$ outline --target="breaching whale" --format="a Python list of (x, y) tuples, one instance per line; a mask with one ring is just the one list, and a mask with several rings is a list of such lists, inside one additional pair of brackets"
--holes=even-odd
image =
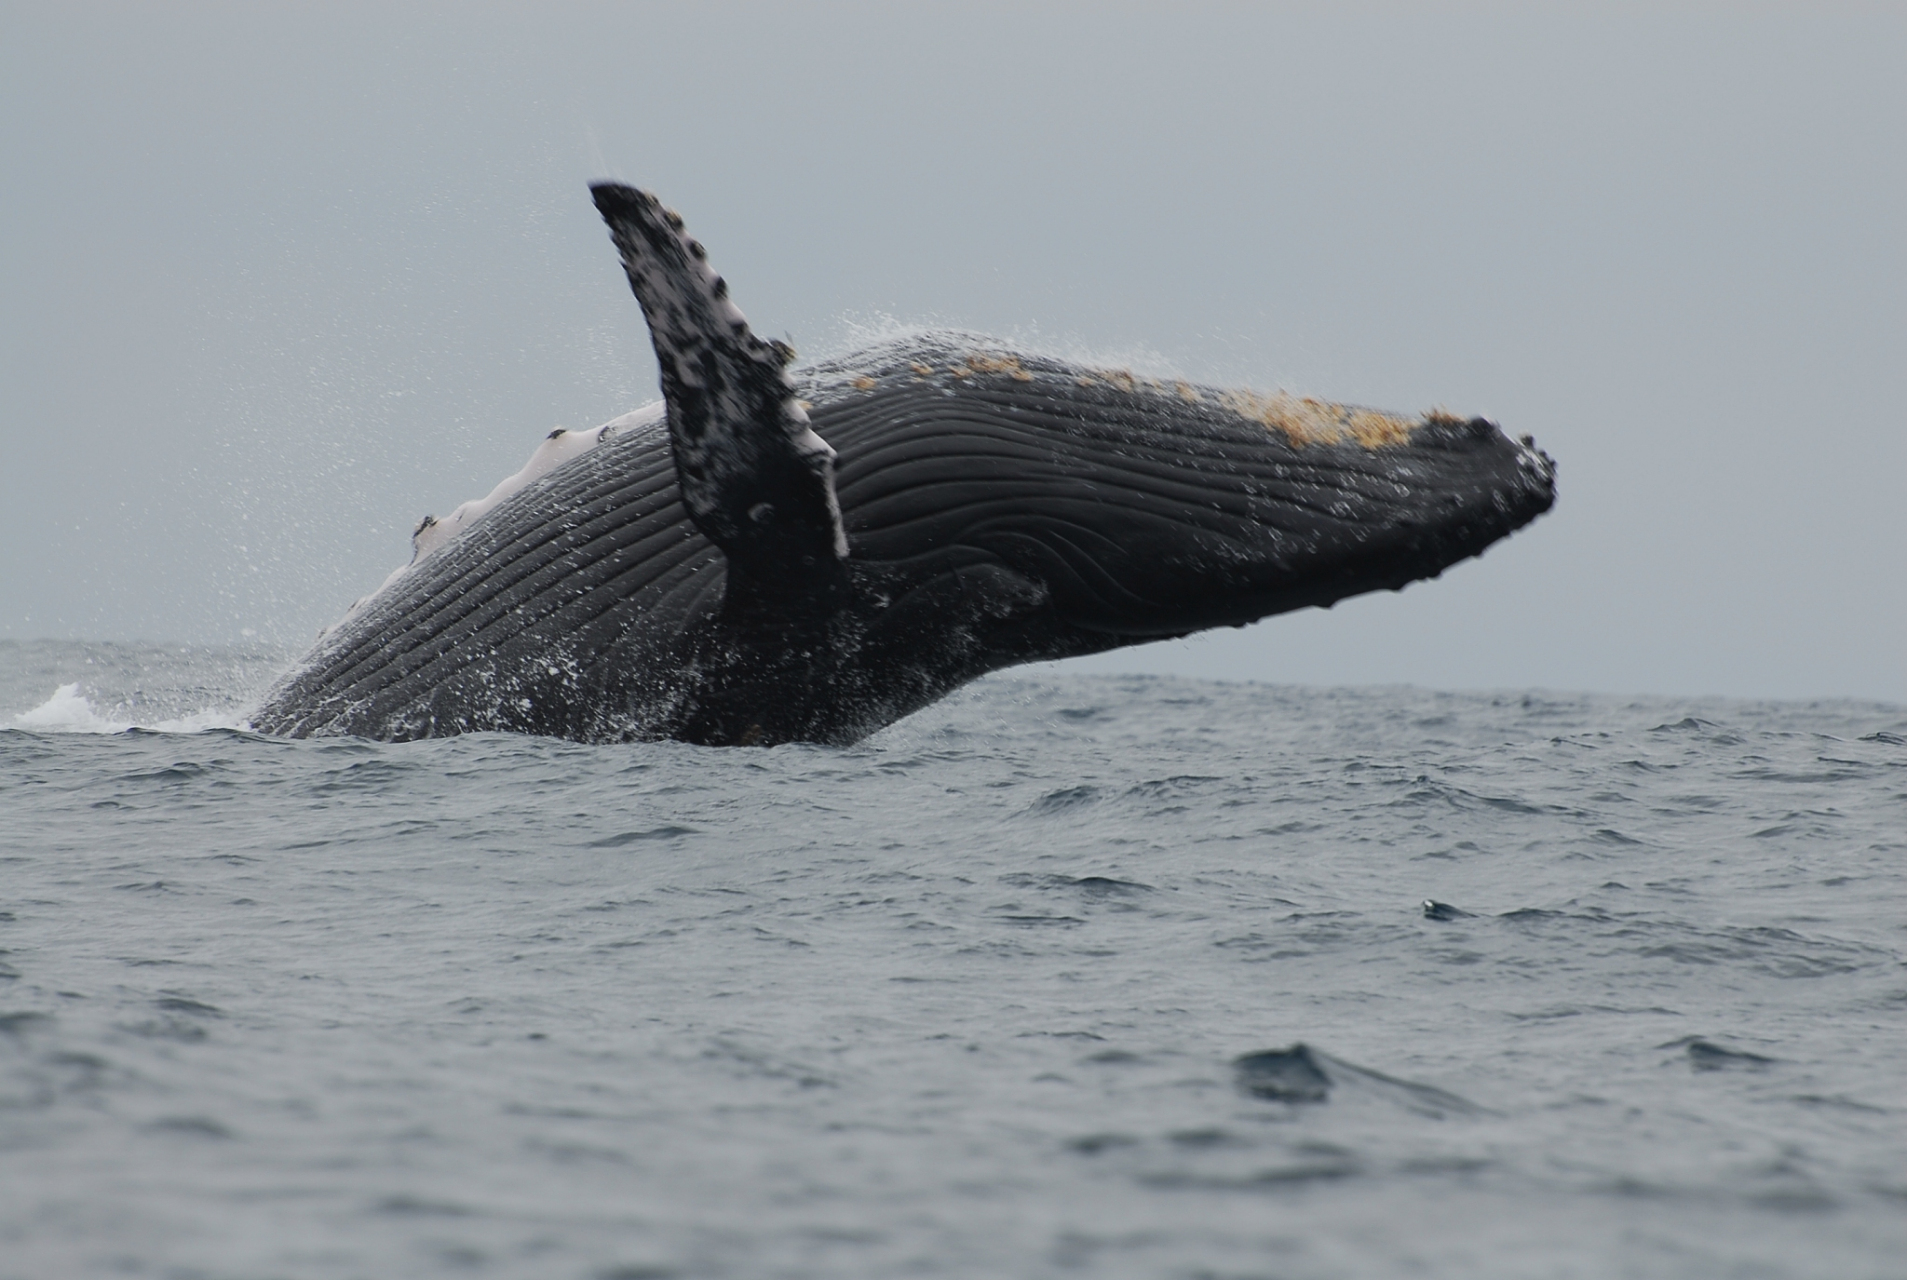
[(251, 722), (281, 735), (351, 734), (394, 741), (488, 729), (598, 741), (676, 739), (711, 745), (855, 741), (994, 669), (1193, 633), (1432, 577), (1530, 521), (1553, 505), (1553, 462), (1526, 437), (1514, 443), (1487, 421), (1434, 413), (1414, 418), (1308, 399), (1157, 380), (1034, 354), (973, 333), (937, 332), (898, 339), (807, 367), (792, 367), (792, 349), (755, 336), (680, 218), (648, 194), (616, 183), (591, 188), (654, 341), (664, 403), (587, 432), (554, 432), (523, 472), (448, 521), (424, 520), (411, 563), (360, 604), (275, 685)]

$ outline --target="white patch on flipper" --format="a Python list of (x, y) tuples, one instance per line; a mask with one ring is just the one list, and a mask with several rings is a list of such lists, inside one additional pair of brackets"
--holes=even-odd
[(497, 484), (486, 497), (465, 502), (440, 521), (430, 517), (413, 535), (413, 564), (421, 562), (511, 496), (602, 442), (634, 427), (662, 421), (663, 405), (657, 402), (589, 431), (555, 431), (544, 440), (521, 469)]
[(339, 623), (320, 634), (327, 634), (350, 619), (420, 564), (467, 531), (479, 520), (518, 492), (604, 442), (635, 430), (659, 427), (665, 416), (665, 404), (658, 400), (593, 429), (578, 431), (558, 430), (545, 438), (521, 469), (497, 484), (485, 497), (464, 502), (443, 520), (427, 515), (412, 536), (413, 554), (411, 561), (392, 571), (378, 588), (353, 603)]

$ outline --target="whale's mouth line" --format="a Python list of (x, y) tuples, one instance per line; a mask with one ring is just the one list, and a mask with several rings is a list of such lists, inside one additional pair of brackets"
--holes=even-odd
[(967, 331), (924, 330), (907, 332), (869, 349), (794, 369), (791, 375), (807, 389), (809, 405), (825, 390), (871, 392), (898, 377), (963, 380), (990, 375), (1025, 384), (1049, 377), (1070, 381), (1078, 388), (1104, 387), (1127, 394), (1172, 396), (1188, 404), (1216, 403), (1242, 418), (1279, 433), (1295, 448), (1353, 442), (1371, 451), (1409, 443), (1412, 433), (1422, 425), (1465, 421), (1437, 407), (1413, 420), (1387, 411), (1279, 390), (1266, 393), (1249, 388), (1220, 387), (1175, 376), (1163, 377), (1105, 364), (1081, 364), (1059, 355), (1010, 348), (995, 338)]

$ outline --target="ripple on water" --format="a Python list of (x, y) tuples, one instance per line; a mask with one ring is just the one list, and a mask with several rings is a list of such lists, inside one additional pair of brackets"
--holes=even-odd
[[(718, 752), (661, 743), (599, 748), (500, 736), (410, 744), (280, 742), (242, 734), (0, 732), (0, 1178), (9, 1261), (111, 1259), (152, 1274), (439, 1275), (1531, 1275), (1586, 1257), (1633, 1275), (1881, 1274), (1907, 1247), (1898, 1187), (1907, 1111), (1896, 1105), (1907, 1001), (1899, 707), (1297, 688), (1033, 673), (987, 680), (853, 748)], [(147, 683), (216, 688), (204, 671), (170, 671)]]

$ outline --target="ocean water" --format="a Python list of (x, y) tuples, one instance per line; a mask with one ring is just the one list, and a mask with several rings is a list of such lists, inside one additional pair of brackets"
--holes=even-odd
[(271, 740), (242, 729), (244, 707), (287, 656), (276, 651), (0, 643), (0, 1276), (9, 1277), (1252, 1277), (1902, 1277), (1907, 1263), (1907, 709), (1893, 705), (1288, 687), (1031, 670), (992, 677), (850, 749), (593, 746), (491, 735), (402, 745)]

